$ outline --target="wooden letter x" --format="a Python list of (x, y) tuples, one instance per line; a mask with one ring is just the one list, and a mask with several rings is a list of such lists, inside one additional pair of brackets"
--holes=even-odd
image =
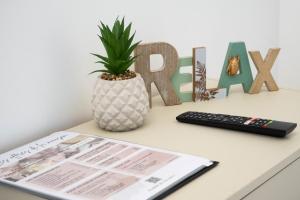
[(278, 87), (275, 81), (272, 76), (271, 71), (271, 69), (279, 53), (280, 49), (281, 48), (270, 48), (268, 52), (266, 57), (263, 61), (263, 59), (259, 51), (249, 51), (249, 53), (258, 71), (258, 73), (255, 79), (252, 84), (251, 88), (249, 91), (250, 95), (251, 94), (259, 93), (263, 83), (265, 83), (269, 91), (277, 91)]

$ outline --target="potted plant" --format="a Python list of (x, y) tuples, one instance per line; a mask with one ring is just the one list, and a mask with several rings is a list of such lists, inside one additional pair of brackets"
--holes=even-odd
[(104, 65), (105, 69), (96, 70), (90, 73), (103, 72), (97, 79), (94, 89), (92, 100), (92, 108), (94, 118), (100, 128), (111, 131), (126, 131), (138, 128), (143, 124), (145, 116), (149, 110), (149, 104), (148, 95), (143, 78), (139, 74), (129, 70), (129, 68), (137, 58), (131, 55), (135, 47), (141, 42), (133, 43), (133, 41), (135, 34), (130, 35), (131, 27), (131, 23), (125, 27), (124, 18), (122, 20), (116, 19), (112, 28), (102, 23), (98, 26), (100, 31), (98, 36), (106, 51), (108, 57), (96, 54), (91, 54), (101, 59), (95, 63), (100, 63)]

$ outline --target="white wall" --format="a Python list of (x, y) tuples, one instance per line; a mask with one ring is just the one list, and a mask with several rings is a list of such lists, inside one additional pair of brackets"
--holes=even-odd
[(279, 43), (281, 48), (282, 48), (279, 59), (279, 72), (278, 70), (279, 85), (282, 87), (291, 88), (300, 90), (300, 53), (299, 49), (300, 45), (300, 2), (293, 0), (280, 0), (280, 26)]
[(190, 56), (192, 47), (201, 46), (207, 46), (208, 76), (217, 78), (221, 70), (229, 41), (245, 41), (248, 49), (259, 49), (265, 52), (270, 47), (278, 47), (278, 26), (279, 0), (249, 0), (245, 1), (235, 0), (208, 0), (181, 1), (169, 0), (161, 1), (157, 0), (147, 1), (136, 0), (122, 1), (80, 0), (76, 1), (60, 0), (43, 1), (37, 0), (0, 0), (0, 75), (0, 152), (49, 133), (70, 127), (91, 118), (90, 101), (92, 87), (95, 77), (86, 75), (96, 68), (95, 59), (88, 53), (93, 52), (103, 52), (96, 35), (98, 30), (96, 26), (101, 18), (105, 23), (111, 24), (118, 15), (127, 17), (127, 21), (133, 21), (134, 27), (137, 31), (137, 39), (145, 42), (164, 41), (171, 43), (176, 47), (180, 56)]

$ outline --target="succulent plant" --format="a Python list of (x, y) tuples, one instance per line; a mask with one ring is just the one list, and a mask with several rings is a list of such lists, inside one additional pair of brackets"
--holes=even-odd
[(133, 51), (140, 42), (132, 44), (135, 35), (135, 31), (132, 35), (130, 35), (132, 23), (125, 27), (124, 17), (121, 22), (117, 17), (111, 30), (108, 25), (106, 25), (101, 22), (101, 25), (98, 25), (100, 32), (98, 36), (102, 43), (107, 53), (107, 57), (97, 54), (91, 54), (101, 59), (95, 63), (99, 63), (103, 64), (106, 69), (102, 69), (96, 70), (90, 73), (91, 74), (97, 72), (105, 72), (110, 74), (117, 75), (124, 74), (132, 64), (135, 60), (136, 56), (131, 56)]

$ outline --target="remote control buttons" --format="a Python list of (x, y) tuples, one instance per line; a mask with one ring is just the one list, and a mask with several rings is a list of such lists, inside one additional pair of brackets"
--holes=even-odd
[(269, 124), (270, 124), (274, 121), (270, 120), (266, 120), (267, 122), (261, 127), (266, 128), (267, 128)]
[(251, 118), (245, 122), (244, 121), (244, 125), (249, 125), (254, 123), (256, 119), (257, 118)]

